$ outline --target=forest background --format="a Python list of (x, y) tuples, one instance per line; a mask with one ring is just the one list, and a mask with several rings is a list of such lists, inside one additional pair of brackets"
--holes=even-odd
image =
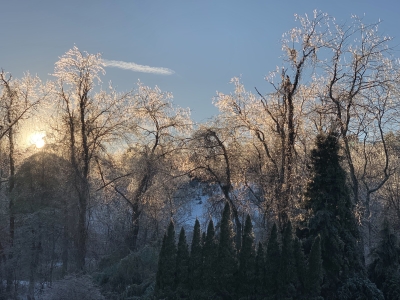
[[(27, 74), (18, 80), (4, 70), (0, 73), (1, 105), (0, 109), (1, 187), (0, 227), (1, 295), (17, 298), (23, 292), (34, 298), (62, 278), (76, 286), (75, 279), (98, 291), (86, 277), (66, 276), (72, 274), (91, 274), (109, 297), (131, 297), (153, 294), (158, 254), (166, 227), (172, 219), (176, 226), (190, 229), (196, 216), (201, 220), (204, 233), (206, 224), (213, 219), (217, 225), (226, 202), (231, 206), (236, 245), (242, 245), (243, 226), (247, 215), (251, 216), (257, 241), (266, 241), (275, 223), (281, 233), (289, 221), (298, 228), (307, 217), (305, 189), (311, 178), (311, 154), (317, 134), (334, 131), (338, 133), (342, 162), (351, 196), (352, 212), (358, 223), (360, 252), (367, 265), (371, 262), (370, 254), (379, 242), (378, 235), (386, 218), (396, 230), (400, 225), (400, 207), (398, 165), (399, 141), (398, 131), (399, 61), (390, 37), (380, 34), (377, 23), (364, 24), (362, 19), (354, 16), (347, 23), (339, 23), (327, 14), (316, 11), (311, 16), (296, 16), (297, 26), (282, 36), (282, 65), (265, 78), (274, 91), (265, 93), (260, 86), (251, 91), (247, 90), (239, 78), (232, 78), (233, 93), (217, 93), (214, 103), (219, 112), (214, 118), (202, 123), (194, 123), (190, 118), (190, 110), (173, 106), (171, 93), (138, 82), (134, 89), (122, 93), (101, 81), (106, 63), (99, 54), (86, 53), (75, 46), (58, 59), (51, 81), (43, 82), (38, 77)], [(30, 138), (32, 145), (25, 148), (23, 134), (32, 124), (41, 124)]]

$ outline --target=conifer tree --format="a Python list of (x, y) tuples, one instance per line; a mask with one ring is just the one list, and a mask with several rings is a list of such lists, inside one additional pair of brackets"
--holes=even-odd
[(238, 284), (238, 293), (243, 296), (250, 295), (254, 295), (255, 273), (255, 259), (254, 238), (253, 227), (250, 216), (247, 215), (245, 223), (243, 236), (242, 241), (242, 246), (240, 251), (239, 260)]
[(205, 297), (211, 298), (216, 288), (217, 276), (217, 264), (218, 246), (217, 241), (215, 236), (215, 232), (214, 225), (212, 219), (211, 219), (208, 225), (207, 229), (207, 233), (204, 244), (203, 249), (203, 284), (205, 291)]
[(163, 237), (161, 249), (159, 255), (158, 265), (156, 277), (155, 293), (156, 297), (157, 295), (161, 295), (164, 287), (164, 283), (165, 255), (165, 251), (166, 245), (165, 247), (166, 241), (166, 232)]
[(281, 254), (278, 237), (277, 227), (275, 223), (272, 228), (270, 236), (268, 242), (266, 256), (266, 270), (265, 277), (266, 283), (265, 281), (266, 292), (269, 297), (273, 299), (277, 296), (279, 288), (278, 276), (280, 268), (280, 261)]
[(293, 242), (295, 267), (296, 267), (296, 275), (295, 284), (297, 297), (298, 299), (302, 299), (305, 294), (305, 290), (307, 273), (307, 269), (305, 256), (302, 248), (301, 241), (296, 237), (295, 237)]
[(224, 208), (222, 216), (218, 249), (218, 266), (217, 273), (219, 282), (218, 283), (218, 290), (222, 297), (228, 299), (232, 297), (235, 290), (235, 277), (237, 270), (237, 256), (235, 244), (234, 239), (234, 233), (229, 204), (227, 203)]
[(263, 246), (261, 242), (259, 242), (256, 255), (255, 266), (255, 292), (258, 297), (262, 297), (265, 293), (265, 257), (264, 250)]
[(310, 251), (309, 258), (307, 277), (307, 291), (310, 299), (319, 297), (321, 290), (322, 274), (322, 270), (321, 247), (321, 240), (318, 235), (315, 239)]
[(282, 240), (282, 247), (280, 263), (280, 267), (278, 275), (279, 287), (279, 292), (280, 298), (289, 298), (295, 295), (296, 290), (294, 284), (296, 270), (295, 265), (293, 250), (293, 241), (292, 226), (290, 221), (288, 221), (284, 228)]
[(156, 284), (155, 293), (157, 297), (173, 297), (175, 285), (176, 259), (176, 255), (175, 234), (174, 225), (172, 221), (171, 221), (168, 227), (167, 233), (165, 234), (163, 239), (162, 246), (159, 257), (158, 269), (156, 277)]
[(180, 232), (178, 244), (177, 248), (176, 269), (176, 288), (177, 294), (179, 298), (183, 298), (188, 297), (189, 293), (189, 282), (188, 278), (189, 272), (189, 254), (188, 245), (186, 240), (186, 236), (184, 228), (182, 227)]
[[(330, 297), (329, 299), (348, 300), (360, 299), (365, 300), (386, 300), (381, 290), (378, 289), (375, 284), (371, 282), (368, 278), (364, 278), (359, 276), (355, 276), (350, 278), (343, 283), (333, 297)], [(397, 298), (387, 298), (391, 300), (394, 299), (398, 300), (400, 298), (396, 297)], [(325, 299), (319, 296), (318, 300)]]
[(305, 194), (306, 198), (305, 207), (308, 211), (309, 218), (308, 221), (309, 233), (306, 243), (309, 250), (315, 238), (319, 235), (321, 240), (321, 246), (322, 260), (325, 277), (323, 287), (321, 292), (323, 297), (328, 299), (334, 298), (341, 283), (358, 272), (363, 277), (365, 273), (360, 254), (357, 247), (357, 240), (359, 236), (357, 225), (353, 212), (353, 207), (350, 196), (349, 190), (346, 184), (346, 173), (340, 164), (341, 158), (339, 155), (339, 144), (337, 134), (332, 133), (326, 134), (321, 133), (317, 136), (316, 143), (316, 148), (312, 150), (311, 155), (312, 164), (311, 169), (312, 175)]
[(202, 288), (202, 269), (203, 261), (202, 252), (201, 235), (200, 224), (197, 218), (194, 227), (193, 236), (191, 245), (191, 249), (189, 265), (189, 277), (191, 290), (193, 295), (196, 295)]
[(372, 251), (371, 255), (372, 261), (368, 268), (369, 277), (384, 294), (385, 299), (400, 299), (400, 276), (400, 249), (396, 235), (392, 231), (389, 222), (385, 218), (382, 231), (380, 233), (380, 240), (377, 246)]

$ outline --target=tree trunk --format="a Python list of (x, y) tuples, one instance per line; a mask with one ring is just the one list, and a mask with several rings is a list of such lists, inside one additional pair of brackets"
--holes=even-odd
[(87, 236), (86, 219), (88, 193), (83, 185), (84, 190), (80, 193), (79, 198), (79, 212), (78, 221), (77, 244), (77, 255), (76, 260), (77, 267), (79, 271), (84, 271), (85, 267), (86, 249), (86, 240)]
[(39, 233), (38, 243), (35, 239), (32, 243), (31, 252), (31, 258), (29, 274), (29, 278), (28, 295), (32, 298), (30, 299), (34, 299), (35, 284), (35, 280), (38, 264), (39, 266), (39, 257), (41, 249), (41, 238)]
[[(9, 244), (10, 248), (8, 257), (7, 280), (6, 292), (11, 293), (12, 284), (13, 280), (13, 275), (15, 271), (13, 267), (13, 251), (14, 243), (15, 223), (15, 219), (14, 210), (13, 206), (14, 204), (11, 198), (11, 194), (14, 188), (15, 182), (14, 183), (15, 177), (15, 172), (14, 149), (15, 148), (14, 141), (14, 135), (13, 128), (10, 128), (8, 136), (9, 140), (9, 166), (10, 170), (9, 179), (9, 187), (8, 191), (10, 199), (9, 202)], [(8, 115), (8, 120), (11, 124), (11, 113), (9, 110)]]

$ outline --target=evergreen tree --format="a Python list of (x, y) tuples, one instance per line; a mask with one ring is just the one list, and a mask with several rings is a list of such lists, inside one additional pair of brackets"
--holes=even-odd
[(382, 289), (386, 300), (391, 300), (400, 299), (400, 273), (398, 269), (397, 272), (391, 273), (385, 281), (383, 286)]
[(294, 284), (296, 270), (295, 265), (293, 250), (293, 238), (291, 222), (289, 220), (284, 228), (282, 240), (282, 248), (280, 262), (280, 266), (278, 275), (279, 287), (279, 298), (283, 299), (293, 297), (296, 291)]
[(306, 261), (304, 253), (302, 248), (301, 241), (297, 238), (295, 236), (293, 243), (294, 253), (294, 257), (296, 272), (295, 285), (296, 289), (297, 299), (304, 299), (306, 282), (307, 272)]
[(159, 257), (158, 269), (156, 277), (156, 282), (155, 293), (158, 298), (166, 297), (172, 298), (174, 294), (175, 283), (176, 261), (176, 256), (177, 252), (175, 242), (175, 234), (174, 225), (172, 221), (171, 221), (168, 227), (167, 233), (165, 234), (163, 239), (162, 246)]
[(254, 294), (255, 274), (255, 258), (254, 241), (254, 237), (253, 228), (250, 216), (247, 215), (245, 223), (243, 236), (242, 241), (242, 246), (240, 252), (239, 261), (238, 284), (237, 286), (239, 295), (245, 296)]
[(313, 244), (309, 255), (309, 259), (307, 277), (307, 291), (310, 299), (314, 298), (314, 299), (320, 296), (321, 289), (322, 275), (322, 270), (321, 247), (321, 240), (319, 236), (317, 236)]
[(207, 228), (207, 233), (203, 249), (203, 284), (205, 291), (204, 296), (210, 298), (213, 294), (215, 292), (217, 279), (217, 264), (218, 246), (217, 241), (215, 235), (215, 231), (212, 219), (210, 221)]
[(369, 277), (376, 285), (381, 290), (382, 290), (386, 299), (400, 299), (400, 281), (397, 280), (400, 278), (399, 266), (400, 262), (400, 249), (398, 244), (397, 237), (391, 230), (389, 222), (385, 218), (383, 228), (380, 234), (380, 240), (377, 246), (372, 251), (371, 255), (372, 261), (368, 268)]
[[(385, 298), (382, 292), (378, 289), (374, 283), (372, 283), (367, 277), (354, 276), (354, 277), (347, 279), (338, 290), (335, 295), (332, 299), (347, 300), (384, 300)], [(400, 298), (392, 298), (397, 300)], [(319, 298), (320, 300), (325, 298)]]
[(184, 228), (182, 227), (180, 232), (178, 244), (177, 248), (176, 269), (176, 289), (178, 298), (183, 298), (188, 297), (189, 293), (189, 282), (188, 278), (189, 272), (188, 273), (189, 264), (189, 251)]
[(163, 237), (161, 249), (159, 255), (158, 266), (156, 276), (155, 295), (161, 295), (164, 287), (164, 272), (165, 266), (164, 268), (165, 262), (165, 256), (166, 232)]
[(265, 293), (265, 256), (263, 246), (261, 242), (259, 242), (256, 255), (255, 266), (255, 292), (257, 296), (262, 297)]
[(268, 243), (266, 255), (266, 270), (265, 277), (266, 283), (265, 281), (266, 292), (270, 299), (274, 299), (277, 297), (279, 286), (278, 276), (280, 268), (280, 258), (281, 254), (279, 245), (277, 227), (275, 223), (272, 228)]
[(308, 218), (309, 234), (306, 242), (308, 249), (316, 237), (320, 235), (321, 243), (322, 262), (325, 276), (321, 294), (327, 299), (335, 299), (337, 291), (341, 283), (346, 281), (346, 279), (353, 276), (356, 271), (361, 274), (365, 273), (361, 257), (357, 247), (357, 240), (359, 236), (357, 225), (353, 212), (353, 207), (350, 196), (349, 190), (346, 184), (346, 174), (340, 164), (341, 158), (339, 155), (339, 143), (336, 133), (322, 134), (317, 135), (316, 144), (316, 148), (312, 150), (311, 154), (312, 168), (311, 167), (312, 175), (305, 194), (306, 198), (305, 207), (308, 211), (309, 219)]
[(192, 292), (192, 297), (195, 297), (202, 288), (202, 271), (203, 259), (202, 252), (201, 235), (200, 224), (197, 218), (194, 226), (193, 237), (191, 247), (190, 259), (189, 266), (189, 273), (190, 285)]
[(234, 233), (229, 204), (227, 203), (224, 209), (221, 222), (219, 245), (218, 246), (218, 266), (217, 273), (219, 282), (218, 283), (218, 288), (219, 292), (223, 298), (228, 299), (232, 297), (235, 290), (235, 277), (237, 270), (237, 256), (235, 244), (234, 239)]

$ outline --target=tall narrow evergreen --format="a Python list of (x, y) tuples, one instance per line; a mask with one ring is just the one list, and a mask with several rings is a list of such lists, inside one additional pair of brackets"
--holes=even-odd
[(313, 244), (309, 255), (309, 259), (307, 277), (307, 291), (310, 298), (312, 298), (320, 296), (322, 279), (322, 270), (321, 247), (321, 240), (319, 236), (317, 236)]
[(259, 242), (256, 255), (255, 266), (255, 293), (258, 297), (262, 297), (265, 293), (265, 256), (263, 246), (261, 242)]
[(239, 260), (239, 270), (237, 278), (238, 280), (238, 291), (239, 295), (245, 296), (254, 294), (255, 280), (255, 260), (254, 237), (253, 228), (250, 216), (247, 215), (245, 223), (243, 236), (242, 241), (242, 246), (240, 251)]
[(174, 223), (171, 221), (168, 227), (167, 233), (164, 236), (162, 246), (159, 257), (158, 269), (156, 277), (156, 285), (155, 292), (157, 297), (173, 297), (174, 293), (175, 283), (176, 261), (176, 251)]
[(191, 245), (191, 249), (189, 267), (189, 272), (190, 286), (193, 294), (195, 294), (202, 289), (202, 267), (203, 261), (202, 252), (201, 235), (200, 224), (197, 218), (194, 227), (193, 236)]
[(178, 244), (177, 248), (176, 269), (176, 288), (177, 294), (179, 298), (183, 298), (188, 297), (189, 293), (189, 282), (188, 278), (189, 272), (189, 254), (188, 245), (186, 240), (186, 236), (184, 228), (182, 227), (180, 232)]
[(305, 207), (308, 211), (309, 219), (308, 218), (309, 235), (306, 243), (310, 249), (312, 243), (317, 236), (320, 236), (323, 266), (325, 277), (322, 292), (322, 296), (328, 299), (334, 298), (341, 283), (356, 273), (365, 274), (360, 254), (357, 247), (357, 240), (359, 236), (357, 225), (353, 212), (353, 207), (350, 196), (349, 190), (346, 184), (346, 174), (340, 164), (339, 147), (338, 136), (334, 133), (327, 134), (318, 134), (316, 141), (316, 147), (311, 153), (312, 170), (312, 175), (305, 194), (306, 198)]
[(163, 237), (161, 249), (159, 255), (158, 265), (156, 277), (155, 294), (156, 296), (161, 295), (164, 287), (165, 286), (164, 281), (165, 260), (165, 247), (167, 234), (165, 233)]
[(203, 248), (203, 284), (206, 296), (209, 298), (214, 294), (216, 288), (217, 278), (218, 244), (215, 236), (215, 232), (214, 225), (211, 219), (207, 228), (207, 233), (205, 241)]
[(220, 236), (218, 250), (218, 267), (217, 271), (218, 279), (218, 287), (220, 295), (224, 298), (228, 299), (233, 296), (235, 289), (235, 277), (237, 270), (237, 256), (234, 238), (235, 237), (231, 218), (231, 214), (229, 204), (227, 203), (224, 209), (221, 222)]
[(289, 220), (284, 229), (282, 239), (282, 249), (281, 253), (280, 266), (278, 275), (279, 287), (279, 297), (283, 299), (288, 298), (295, 296), (295, 291), (296, 293), (294, 282), (296, 273), (294, 257), (293, 248), (293, 238), (291, 222)]
[(273, 297), (277, 296), (279, 289), (279, 284), (278, 275), (280, 271), (280, 266), (281, 254), (278, 237), (277, 227), (275, 223), (272, 228), (270, 236), (268, 242), (266, 256), (266, 270), (265, 277), (266, 283), (265, 281), (266, 292), (269, 297)]
[(306, 286), (307, 270), (306, 261), (305, 257), (300, 240), (298, 238), (294, 238), (293, 244), (294, 252), (294, 258), (296, 270), (296, 275), (295, 284), (297, 299), (302, 299), (305, 294), (306, 290)]

